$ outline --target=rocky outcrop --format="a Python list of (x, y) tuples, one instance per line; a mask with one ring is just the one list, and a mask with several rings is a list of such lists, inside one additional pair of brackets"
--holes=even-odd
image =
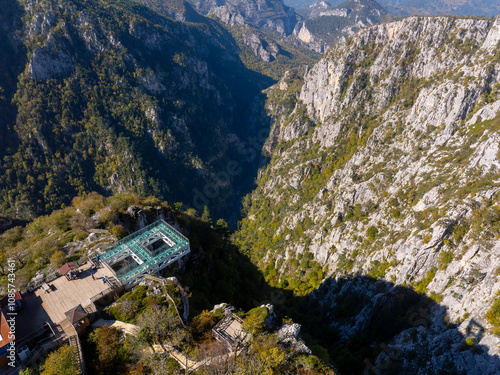
[(283, 345), (289, 346), (289, 347), (293, 348), (296, 353), (301, 353), (312, 354), (312, 352), (298, 336), (301, 328), (300, 324), (294, 323), (292, 324), (285, 324), (276, 332), (276, 336), (281, 340), (279, 342)]
[(266, 0), (246, 0), (242, 1), (226, 0), (222, 3), (211, 0), (193, 0), (192, 3), (194, 7), (204, 15), (213, 14), (223, 22), (229, 25), (241, 25), (246, 24), (258, 28), (268, 29), (277, 32), (283, 36), (291, 35), (297, 21), (297, 16), (294, 10), (288, 7), (280, 0), (264, 1)]
[(42, 46), (38, 48), (34, 51), (29, 63), (28, 69), (30, 74), (33, 79), (46, 80), (53, 78), (61, 78), (68, 75), (73, 71), (75, 67), (70, 55), (67, 53), (63, 43), (58, 42), (53, 36), (49, 35), (47, 42)]
[(270, 62), (275, 60), (279, 52), (279, 47), (275, 44), (269, 44), (264, 40), (260, 39), (256, 34), (250, 32), (242, 35), (244, 36), (242, 38), (244, 43), (251, 48), (252, 52), (261, 59), (266, 62)]
[(321, 38), (314, 35), (307, 27), (304, 22), (299, 22), (296, 27), (294, 31), (294, 36), (312, 50), (318, 53), (323, 53), (326, 46)]

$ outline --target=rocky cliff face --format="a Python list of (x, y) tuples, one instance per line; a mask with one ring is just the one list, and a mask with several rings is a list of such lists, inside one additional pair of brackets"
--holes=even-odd
[(296, 54), (295, 51), (290, 51), (290, 47), (295, 48), (296, 40), (291, 35), (300, 17), (293, 9), (288, 7), (280, 0), (266, 1), (260, 0), (228, 1), (220, 2), (208, 0), (195, 0), (191, 3), (200, 13), (218, 19), (235, 38), (240, 43), (240, 47), (243, 51), (248, 50), (256, 57), (266, 63), (275, 61), (278, 55), (283, 55), (281, 61), (285, 60)]
[(192, 3), (204, 15), (213, 14), (225, 23), (229, 25), (240, 25), (247, 24), (259, 28), (265, 28), (277, 32), (282, 36), (291, 35), (297, 21), (297, 16), (294, 10), (284, 5), (283, 1), (275, 0), (270, 1), (260, 0), (250, 0), (240, 1), (228, 0), (221, 3), (213, 0), (193, 0)]
[(271, 1), (254, 0), (218, 2), (209, 0), (197, 0), (190, 3), (202, 14), (212, 16), (219, 20), (244, 46), (249, 47), (253, 54), (265, 62), (270, 62), (276, 60), (278, 55), (285, 57), (296, 55), (295, 48), (305, 47), (317, 53), (323, 53), (326, 48), (352, 35), (361, 28), (392, 19), (378, 3), (372, 0), (349, 0), (335, 7), (324, 1), (318, 1), (308, 8), (296, 12), (293, 8), (287, 7), (281, 0)]
[[(485, 317), (500, 291), (500, 207), (498, 203), (500, 188), (500, 16), (493, 20), (462, 19), (442, 17), (412, 17), (399, 21), (367, 28), (326, 52), (322, 60), (306, 73), (303, 82), (288, 75), (268, 92), (268, 108), (275, 122), (267, 146), (272, 161), (260, 174), (257, 188), (246, 200), (247, 215), (239, 235), (241, 244), (265, 272), (270, 283), (307, 294), (329, 278), (314, 294), (328, 311), (325, 316), (339, 331), (340, 342), (351, 342), (354, 337), (365, 337), (375, 323), (371, 320), (384, 298), (399, 294), (394, 287), (369, 286), (358, 278), (365, 277), (407, 287), (429, 296), (438, 303), (428, 310), (428, 324), (401, 330), (389, 339), (391, 350), (378, 353), (367, 368), (384, 373), (387, 360), (402, 373), (437, 373), (451, 371), (470, 374), (493, 374), (499, 371), (498, 352), (499, 338), (493, 334), (495, 329)], [(335, 312), (345, 307), (341, 291), (357, 294), (362, 302), (346, 316)]]

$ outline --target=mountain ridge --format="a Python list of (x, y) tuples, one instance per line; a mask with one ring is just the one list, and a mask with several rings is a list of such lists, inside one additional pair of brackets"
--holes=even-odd
[[(496, 1), (492, 0), (453, 0), (439, 1), (431, 0), (427, 1), (413, 0), (379, 0), (380, 4), (390, 13), (398, 17), (405, 17), (413, 15), (444, 15), (488, 17), (494, 17), (500, 13), (500, 8)], [(286, 4), (297, 9), (303, 9), (313, 4), (316, 0), (287, 0)], [(336, 6), (343, 2), (343, 0), (338, 0), (334, 1), (330, 1), (333, 6)]]

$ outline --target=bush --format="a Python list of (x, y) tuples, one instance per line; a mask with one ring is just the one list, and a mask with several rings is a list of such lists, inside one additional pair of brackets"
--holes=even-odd
[(441, 303), (442, 302), (444, 298), (441, 294), (433, 292), (431, 292), (429, 297), (437, 303)]
[(66, 255), (62, 250), (58, 250), (54, 252), (50, 258), (50, 262), (54, 267), (58, 268), (62, 266), (62, 265), (66, 263)]
[(95, 343), (98, 354), (98, 358), (97, 369), (100, 374), (114, 374), (119, 373), (118, 368), (121, 367), (126, 359), (126, 353), (120, 343), (123, 333), (119, 329), (105, 326), (95, 330), (90, 336), (90, 340)]
[(415, 290), (416, 292), (421, 293), (426, 293), (427, 291), (427, 287), (432, 281), (437, 271), (437, 267), (432, 267), (428, 273), (427, 274), (425, 278), (416, 283)]
[(466, 338), (465, 342), (467, 346), (472, 346), (476, 345), (476, 339), (472, 337), (468, 337), (470, 338)]
[(313, 354), (314, 355), (320, 359), (327, 363), (330, 362), (330, 357), (328, 351), (323, 347), (319, 345), (312, 345), (310, 348)]
[(194, 341), (199, 342), (208, 341), (211, 339), (212, 335), (211, 329), (214, 327), (217, 321), (216, 317), (210, 311), (204, 310), (200, 314), (193, 318), (190, 324), (191, 331)]
[(376, 237), (378, 233), (378, 230), (376, 226), (370, 226), (367, 230), (366, 234), (367, 234), (368, 239), (372, 240), (373, 241)]
[(444, 270), (447, 268), (448, 264), (449, 264), (453, 261), (454, 257), (454, 256), (453, 252), (449, 251), (444, 251), (439, 254), (440, 262), (440, 264), (439, 269)]
[(391, 217), (395, 219), (396, 219), (400, 218), (401, 214), (401, 213), (400, 209), (394, 209), (390, 211)]
[(248, 312), (243, 320), (244, 324), (244, 329), (251, 334), (255, 335), (261, 332), (264, 328), (264, 323), (268, 316), (269, 311), (266, 307), (262, 306), (263, 307), (258, 307), (253, 309)]
[(498, 336), (500, 336), (500, 292), (498, 292), (494, 301), (491, 307), (486, 314), (486, 319), (487, 317), (488, 322), (494, 326), (494, 333)]
[(382, 262), (380, 262), (376, 260), (375, 260), (371, 262), (372, 267), (369, 273), (370, 276), (376, 279), (383, 278), (390, 267), (396, 264), (396, 259), (391, 262), (386, 261)]
[(76, 347), (72, 347), (67, 345), (65, 345), (55, 351), (51, 353), (47, 358), (43, 367), (44, 369), (41, 373), (41, 375), (71, 375), (79, 373), (79, 368), (78, 361), (77, 357), (78, 355)]
[(147, 294), (148, 286), (137, 286), (132, 291), (127, 293), (122, 296), (112, 305), (106, 308), (105, 312), (109, 314), (111, 318), (118, 320), (124, 321), (130, 323), (134, 323), (136, 319), (138, 314), (146, 307), (147, 299)]
[(114, 226), (113, 226), (110, 231), (116, 238), (120, 239), (126, 237), (128, 234), (127, 230), (121, 225), (119, 224)]

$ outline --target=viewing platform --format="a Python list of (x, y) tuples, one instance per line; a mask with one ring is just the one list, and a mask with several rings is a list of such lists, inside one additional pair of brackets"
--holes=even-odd
[(147, 226), (114, 243), (105, 249), (105, 253), (95, 258), (109, 268), (119, 281), (128, 288), (138, 283), (142, 277), (147, 274), (155, 274), (179, 259), (186, 255), (190, 252), (189, 240), (162, 219), (154, 223)]

